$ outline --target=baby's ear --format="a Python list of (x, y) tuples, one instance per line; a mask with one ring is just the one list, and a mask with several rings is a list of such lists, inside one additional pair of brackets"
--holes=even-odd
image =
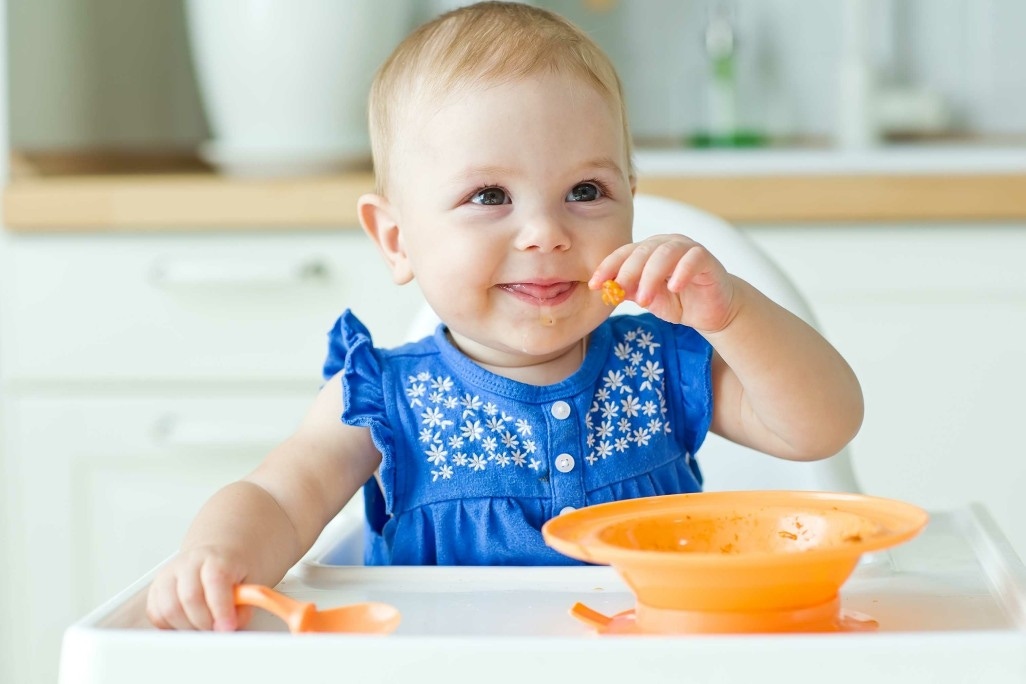
[(384, 196), (375, 194), (365, 194), (359, 198), (357, 206), (359, 219), (363, 228), (375, 243), (384, 257), (391, 271), (394, 282), (401, 285), (411, 281), (413, 276), (405, 250), (400, 229), (396, 210)]

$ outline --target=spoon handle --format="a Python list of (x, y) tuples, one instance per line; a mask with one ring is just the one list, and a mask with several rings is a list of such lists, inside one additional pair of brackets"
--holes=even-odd
[(236, 605), (250, 605), (265, 609), (285, 621), (293, 632), (298, 623), (313, 606), (313, 604), (300, 602), (290, 598), (268, 587), (254, 584), (240, 584), (234, 588), (234, 598)]

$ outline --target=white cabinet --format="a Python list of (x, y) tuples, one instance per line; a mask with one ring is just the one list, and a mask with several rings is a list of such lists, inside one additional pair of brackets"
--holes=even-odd
[(1021, 557), (1026, 557), (1026, 460), (1023, 443), (1024, 405), (1022, 398), (1026, 377), (1026, 225), (943, 225), (757, 226), (746, 230), (785, 270), (811, 302), (825, 333), (850, 361), (863, 385), (867, 412), (862, 430), (852, 445), (853, 463), (862, 488), (869, 493), (906, 499), (931, 508), (951, 508), (976, 500), (985, 503)]
[(327, 332), (342, 309), (352, 307), (383, 346), (399, 343), (420, 301), (415, 287), (395, 287), (373, 245), (357, 230), (334, 233), (39, 236), (6, 236), (3, 243), (0, 426), (4, 501), (7, 518), (3, 552), (7, 572), (4, 610), (17, 618), (3, 644), (0, 682), (54, 682), (61, 634), (69, 623), (172, 554), (198, 507), (214, 490), (251, 470), (268, 449), (294, 429), (319, 386)]

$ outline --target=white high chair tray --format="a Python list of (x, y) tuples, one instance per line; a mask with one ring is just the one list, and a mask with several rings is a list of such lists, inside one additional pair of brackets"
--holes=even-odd
[[(881, 625), (877, 631), (822, 634), (639, 636), (598, 636), (567, 613), (577, 600), (609, 615), (633, 607), (633, 596), (612, 569), (605, 567), (543, 568), (367, 567), (327, 565), (353, 553), (343, 544), (319, 548), (291, 571), (277, 589), (321, 608), (368, 600), (390, 602), (402, 611), (402, 623), (392, 635), (289, 634), (280, 620), (258, 610), (248, 630), (231, 634), (158, 631), (149, 626), (143, 614), (147, 576), (72, 626), (65, 632), (61, 665), (61, 684), (102, 684), (210, 682), (282, 683), (303, 681), (492, 683), (533, 681), (631, 682), (829, 682), (833, 684), (899, 682), (1026, 682), (1026, 568), (983, 509), (977, 507), (934, 514), (921, 536), (889, 551), (865, 557), (842, 590), (843, 609), (868, 614)], [(346, 522), (344, 540), (356, 529)]]

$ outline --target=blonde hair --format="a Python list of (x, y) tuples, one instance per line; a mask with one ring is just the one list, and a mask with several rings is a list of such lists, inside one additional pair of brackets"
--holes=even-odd
[(414, 104), (424, 102), (425, 96), (438, 95), (480, 81), (495, 83), (526, 77), (548, 70), (580, 77), (593, 87), (618, 111), (622, 124), (629, 175), (633, 179), (632, 145), (622, 87), (614, 67), (603, 51), (579, 28), (553, 12), (516, 2), (482, 2), (450, 11), (419, 27), (406, 37), (376, 72), (369, 99), (369, 127), (378, 193), (386, 192), (392, 154), (400, 124)]

